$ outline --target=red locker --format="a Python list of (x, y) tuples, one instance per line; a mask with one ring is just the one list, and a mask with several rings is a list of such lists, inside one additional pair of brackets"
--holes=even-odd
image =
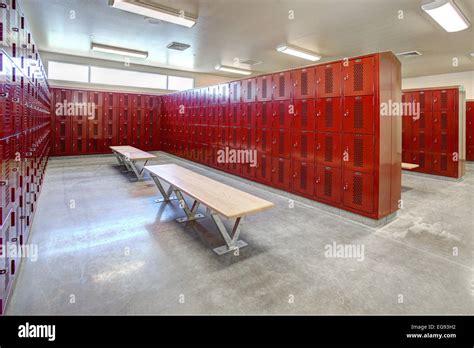
[(272, 128), (272, 103), (270, 102), (260, 102), (256, 103), (256, 112), (255, 116), (256, 120), (256, 127), (259, 128)]
[(256, 82), (257, 101), (261, 102), (262, 101), (271, 101), (272, 99), (272, 75), (264, 75), (266, 76), (261, 76), (257, 77)]
[(356, 171), (344, 170), (344, 183), (343, 190), (344, 188), (343, 199), (344, 205), (354, 209), (363, 211), (367, 213), (372, 213), (374, 209), (374, 179), (373, 175)]
[(351, 59), (347, 61), (347, 66), (343, 65), (344, 96), (352, 96), (369, 95), (373, 94), (375, 90), (374, 79), (374, 74), (375, 60), (373, 56), (370, 57)]
[(132, 130), (131, 114), (129, 110), (125, 108), (126, 109), (120, 109), (118, 113), (118, 145), (129, 145), (131, 141), (131, 128)]
[(86, 103), (88, 100), (87, 92), (85, 91), (73, 91), (72, 94), (72, 101), (75, 103)]
[(255, 128), (256, 124), (256, 103), (242, 103), (241, 105), (240, 103), (241, 111), (240, 110), (241, 117), (241, 126)]
[(315, 172), (316, 170), (315, 177), (314, 194), (320, 199), (329, 201), (335, 203), (341, 203), (342, 189), (341, 168), (335, 168), (327, 166), (319, 165), (315, 165)]
[(448, 90), (441, 90), (433, 91), (433, 111), (439, 111), (444, 110), (453, 111), (455, 106), (455, 100), (457, 96), (456, 94), (457, 94), (455, 89), (450, 89)]
[(432, 146), (432, 140), (433, 140), (432, 136), (431, 131), (421, 131), (417, 133), (419, 134), (413, 136), (413, 141), (411, 145), (410, 149), (414, 151), (430, 151)]
[(421, 111), (420, 114), (419, 118), (418, 127), (419, 129), (414, 131), (430, 131), (431, 133), (432, 127), (432, 123), (433, 117), (432, 112)]
[(247, 103), (255, 102), (256, 100), (256, 79), (254, 78), (248, 78), (250, 79), (243, 80), (241, 81), (242, 91), (242, 102)]
[(342, 99), (338, 97), (336, 98), (332, 98), (318, 99), (316, 105), (316, 129), (320, 131), (332, 131), (337, 132), (341, 131), (342, 126), (341, 122), (342, 116)]
[(295, 129), (304, 130), (314, 130), (316, 121), (315, 116), (315, 99), (299, 99), (294, 101), (294, 112), (293, 123), (292, 127)]
[(268, 128), (257, 128), (256, 131), (256, 137), (255, 141), (256, 145), (256, 149), (261, 153), (270, 155), (271, 154), (272, 146), (272, 141), (271, 136), (272, 130)]
[(219, 92), (219, 96), (218, 103), (221, 104), (227, 104), (229, 101), (230, 93), (229, 86), (231, 86), (227, 83), (223, 83), (225, 84), (220, 84), (218, 87)]
[(228, 136), (228, 127), (218, 127), (218, 133), (219, 146), (223, 148), (227, 146), (228, 144), (229, 139)]
[(103, 98), (103, 93), (101, 92), (89, 91), (88, 94), (88, 101), (89, 103), (93, 103), (95, 107), (99, 107), (99, 108), (103, 107), (104, 103)]
[(229, 122), (228, 111), (229, 106), (227, 105), (219, 105), (218, 107), (217, 105), (218, 119), (218, 125), (221, 126), (229, 126)]
[(234, 82), (230, 82), (230, 103), (240, 103), (241, 101), (241, 82), (239, 81), (232, 81)]
[[(72, 148), (71, 150), (72, 154), (83, 154), (87, 153), (87, 120), (86, 116), (75, 116), (72, 120)], [(79, 99), (80, 101), (80, 96)]]
[(219, 90), (218, 85), (214, 85), (209, 87), (208, 88), (208, 103), (209, 105), (213, 105), (218, 104), (219, 100)]
[(343, 152), (342, 156), (344, 168), (346, 170), (360, 171), (363, 172), (372, 173), (374, 168), (374, 138), (372, 135), (352, 134), (343, 134)]
[(443, 131), (451, 131), (453, 134), (456, 127), (456, 119), (455, 112), (446, 110), (444, 111), (437, 111), (433, 112), (432, 121), (432, 125), (433, 135), (439, 134)]
[(420, 107), (420, 111), (428, 112), (432, 111), (432, 105), (433, 99), (432, 92), (430, 91), (418, 91), (416, 92), (412, 92), (412, 100), (415, 104), (419, 103)]
[(103, 112), (102, 108), (97, 107), (94, 111), (94, 118), (88, 118), (87, 125), (88, 123), (88, 152), (99, 153), (103, 151), (102, 130), (102, 124)]
[(292, 149), (291, 158), (298, 161), (306, 162), (310, 163), (314, 163), (315, 157), (315, 133), (308, 131), (298, 131), (296, 130), (292, 132), (292, 137), (291, 141), (292, 145)]
[(342, 134), (338, 133), (325, 133), (317, 132), (315, 138), (315, 159), (318, 165), (334, 167), (340, 168), (342, 163)]
[(410, 158), (407, 162), (415, 164), (417, 164), (420, 166), (417, 168), (413, 169), (413, 171), (425, 173), (431, 173), (432, 171), (432, 154), (428, 152), (421, 151), (417, 152), (418, 151), (413, 151), (408, 154), (410, 154)]
[(344, 97), (343, 102), (344, 106), (343, 119), (343, 131), (353, 133), (374, 134), (374, 128), (375, 98), (372, 94), (367, 96), (354, 96)]
[(227, 131), (228, 133), (228, 146), (233, 148), (236, 149), (240, 149), (240, 127), (228, 127)]
[(314, 163), (310, 163), (296, 160), (292, 160), (292, 184), (291, 184), (293, 191), (304, 194), (309, 195), (313, 195), (314, 191)]
[(292, 71), (292, 75), (294, 95), (294, 99), (300, 99), (315, 98), (315, 91), (316, 87), (315, 80), (316, 75), (315, 68), (311, 67), (312, 68), (305, 68), (299, 69)]
[[(243, 176), (250, 179), (254, 179), (256, 176), (256, 172), (257, 168), (256, 168), (254, 163), (243, 163), (241, 164), (242, 176)], [(256, 152), (253, 152), (251, 156), (257, 155), (256, 154)], [(257, 160), (255, 157), (255, 161)]]
[(276, 73), (272, 75), (272, 86), (273, 90), (272, 94), (272, 98), (274, 101), (281, 100), (286, 100), (290, 99), (291, 95), (291, 71)]
[(255, 128), (244, 127), (240, 129), (241, 142), (240, 140), (241, 148), (244, 149), (254, 149), (256, 148), (255, 137), (256, 136), (255, 132)]
[(291, 163), (289, 159), (282, 158), (272, 157), (271, 168), (271, 183), (274, 187), (289, 191), (290, 189), (290, 171), (291, 173), (290, 165)]
[(290, 101), (276, 101), (278, 102), (273, 102), (272, 107), (272, 117), (273, 115), (272, 124), (272, 128), (283, 128), (287, 129), (291, 128), (291, 120), (292, 114), (289, 113), (293, 109), (294, 112), (294, 106), (291, 105)]
[(434, 174), (453, 177), (457, 177), (457, 170), (458, 162), (455, 157), (454, 153), (434, 153), (430, 156), (432, 156), (432, 169)]
[(442, 131), (442, 132), (437, 134), (433, 136), (432, 141), (431, 148), (432, 152), (437, 153), (451, 153), (455, 152), (457, 148), (455, 135), (451, 132)]
[(216, 126), (219, 125), (219, 112), (218, 105), (211, 105), (206, 108), (208, 109), (201, 108), (201, 120), (204, 120), (203, 124), (214, 125)]
[(204, 87), (199, 89), (199, 105), (202, 106), (207, 106), (209, 102), (208, 97), (208, 95), (209, 91), (207, 87)]
[(208, 127), (207, 128), (207, 141), (210, 145), (214, 146), (218, 146), (219, 144), (219, 127), (217, 126), (210, 126)]
[[(241, 176), (242, 172), (242, 164), (235, 161), (228, 163), (227, 166), (228, 171), (235, 175), (237, 175)], [(230, 149), (231, 152), (233, 150), (236, 151), (239, 149)]]
[(338, 97), (342, 95), (342, 66), (341, 62), (337, 62), (329, 64), (316, 67), (316, 92), (317, 98), (321, 98)]
[(241, 108), (240, 104), (234, 104), (236, 103), (229, 105), (228, 112), (229, 125), (232, 126), (240, 126), (241, 124)]
[(289, 159), (291, 155), (291, 139), (290, 132), (284, 129), (272, 129), (272, 156), (277, 157)]

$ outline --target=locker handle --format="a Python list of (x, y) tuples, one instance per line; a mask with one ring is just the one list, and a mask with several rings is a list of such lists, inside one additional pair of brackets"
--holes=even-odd
[(347, 81), (349, 79), (349, 75), (347, 74), (348, 75), (344, 76), (344, 80)]
[(6, 274), (7, 269), (6, 271), (6, 269), (1, 269), (0, 271), (0, 275)]
[(298, 142), (295, 142), (293, 145), (293, 147), (297, 147), (298, 146)]
[(349, 113), (349, 111), (346, 111), (344, 114), (345, 117), (348, 117)]
[(349, 184), (347, 183), (346, 182), (343, 188), (346, 192), (349, 188)]
[(297, 173), (295, 173), (297, 172), (293, 173), (292, 177), (295, 178), (297, 177)]
[(321, 145), (319, 144), (317, 144), (316, 149), (319, 150), (321, 149)]
[(320, 84), (321, 80), (319, 77), (316, 82), (316, 84)]
[(276, 169), (272, 168), (271, 171), (273, 173), (276, 171), (274, 170)]
[(318, 111), (316, 114), (317, 117), (320, 117), (321, 115), (321, 111)]
[(255, 142), (256, 140), (256, 142), (260, 142), (260, 138), (256, 138)]
[(321, 180), (320, 181), (320, 177), (318, 177), (315, 182), (319, 184)]
[(273, 139), (272, 144), (276, 144), (277, 142), (278, 141), (274, 140)]

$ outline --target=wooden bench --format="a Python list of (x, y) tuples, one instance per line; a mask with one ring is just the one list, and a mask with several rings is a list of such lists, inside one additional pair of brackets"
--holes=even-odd
[(419, 165), (418, 164), (408, 163), (403, 163), (402, 161), (402, 169), (409, 170), (411, 170), (419, 167)]
[[(128, 171), (132, 172), (136, 175), (138, 180), (142, 179), (144, 175), (144, 167), (147, 165), (148, 161), (158, 157), (154, 155), (133, 147), (131, 146), (109, 146), (115, 156), (120, 165), (124, 165)], [(144, 161), (143, 167), (140, 171), (137, 166), (137, 161)]]
[[(272, 203), (194, 172), (174, 164), (160, 165), (146, 166), (145, 168), (150, 174), (164, 199), (158, 201), (167, 203), (177, 198), (187, 217), (175, 219), (179, 222), (186, 222), (205, 217), (203, 214), (196, 213), (201, 203), (207, 207), (207, 211), (216, 225), (226, 244), (213, 250), (219, 255), (247, 246), (247, 243), (238, 239), (243, 221), (244, 217), (247, 215), (265, 210), (274, 206)], [(220, 215), (228, 219), (236, 219), (231, 233), (229, 233), (218, 215)], [(191, 208), (188, 206), (183, 197), (183, 193), (191, 197), (194, 201)], [(161, 184), (160, 180), (167, 182), (170, 186), (167, 193)], [(171, 197), (173, 191), (177, 197)]]

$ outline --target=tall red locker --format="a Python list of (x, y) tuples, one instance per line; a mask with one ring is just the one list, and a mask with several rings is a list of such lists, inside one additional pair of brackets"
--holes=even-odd
[(343, 131), (345, 132), (356, 133), (373, 134), (374, 130), (375, 98), (372, 94), (365, 96), (352, 96), (344, 97), (343, 102)]
[(315, 135), (315, 160), (318, 165), (333, 167), (341, 167), (342, 163), (342, 134), (338, 133), (329, 133), (317, 132)]
[(285, 158), (289, 159), (291, 155), (291, 133), (283, 129), (272, 129), (272, 157), (278, 157)]
[(374, 168), (374, 138), (372, 135), (356, 134), (343, 134), (343, 153), (342, 155), (344, 170), (351, 170), (372, 173)]
[(455, 97), (456, 99), (455, 90), (453, 89), (445, 89), (441, 90), (436, 90), (432, 92), (433, 94), (433, 111), (449, 110), (453, 110), (455, 107)]
[(338, 98), (330, 98), (318, 99), (316, 105), (316, 129), (323, 131), (327, 131), (340, 132), (342, 128), (342, 102), (341, 98), (337, 97)]
[(258, 152), (270, 155), (272, 150), (272, 129), (268, 128), (257, 128), (256, 131), (256, 139), (255, 137), (256, 148)]
[(292, 127), (295, 129), (304, 130), (314, 130), (316, 122), (315, 115), (315, 99), (299, 99), (294, 101), (294, 112), (293, 123)]
[(226, 104), (229, 102), (230, 94), (230, 85), (227, 83), (223, 83), (225, 84), (220, 84), (218, 87), (219, 94), (218, 103), (221, 104)]
[(469, 100), (466, 104), (466, 160), (470, 161), (474, 161), (474, 100)]
[(256, 145), (255, 140), (256, 132), (255, 128), (246, 127), (242, 127), (240, 130), (241, 142), (240, 142), (242, 150), (243, 149), (255, 149)]
[(241, 101), (241, 81), (232, 81), (234, 82), (230, 82), (230, 103), (240, 103)]
[(272, 86), (273, 90), (272, 95), (272, 99), (275, 101), (282, 100), (286, 100), (290, 99), (291, 95), (291, 71), (276, 73), (272, 75)]
[(303, 194), (310, 195), (314, 195), (314, 163), (310, 163), (296, 160), (292, 160), (291, 165), (292, 170), (292, 174), (291, 178), (292, 182), (291, 186), (294, 191)]
[(293, 82), (294, 96), (293, 94), (294, 99), (306, 99), (315, 97), (315, 91), (316, 87), (315, 80), (316, 77), (315, 68), (305, 68), (299, 69), (292, 71), (292, 78)]
[(291, 141), (292, 147), (291, 158), (295, 160), (305, 162), (314, 163), (315, 157), (315, 133), (310, 131), (303, 131), (293, 130), (292, 135)]
[(132, 132), (131, 111), (127, 108), (120, 108), (118, 112), (118, 145), (130, 145)]
[(252, 78), (241, 81), (242, 102), (247, 103), (255, 102), (256, 100), (256, 80), (255, 78)]
[(278, 188), (285, 190), (290, 190), (290, 174), (291, 170), (290, 167), (291, 163), (289, 159), (282, 158), (272, 157), (271, 164), (271, 181), (272, 185)]
[(334, 203), (340, 203), (342, 198), (342, 186), (341, 169), (327, 166), (319, 165), (315, 165), (315, 176), (314, 193), (318, 198)]
[(290, 112), (290, 106), (294, 108), (290, 101), (277, 101), (272, 103), (272, 117), (273, 115), (272, 124), (272, 128), (279, 128), (290, 129), (292, 120), (291, 117), (293, 116)]
[(366, 57), (347, 60), (347, 64), (343, 64), (343, 78), (344, 96), (372, 95), (375, 91), (374, 78), (374, 67), (375, 61), (373, 56)]
[(74, 116), (72, 120), (72, 143), (71, 154), (83, 154), (87, 153), (87, 116)]
[(369, 213), (373, 212), (374, 206), (374, 184), (373, 175), (365, 173), (348, 170), (344, 170), (344, 180), (343, 187), (344, 191), (343, 196), (343, 202), (346, 206)]
[(342, 62), (336, 62), (316, 67), (316, 94), (317, 98), (321, 98), (338, 97), (342, 95)]
[(261, 182), (266, 184), (270, 184), (271, 183), (272, 173), (272, 168), (271, 161), (272, 157), (268, 154), (259, 152), (257, 154), (257, 162), (256, 171), (255, 176), (256, 174), (256, 179)]
[(241, 112), (240, 110), (241, 118), (241, 126), (255, 128), (256, 124), (256, 103), (245, 103), (241, 104)]
[(235, 104), (231, 104), (228, 108), (228, 122), (229, 126), (240, 126), (241, 124), (241, 108), (240, 104), (239, 104), (233, 103)]
[(272, 76), (270, 75), (263, 75), (265, 76), (260, 76), (256, 78), (256, 89), (257, 95), (256, 97), (259, 102), (271, 101), (272, 99)]
[(259, 128), (272, 128), (272, 103), (270, 102), (257, 102), (256, 105), (256, 112), (255, 116), (256, 122), (256, 127)]

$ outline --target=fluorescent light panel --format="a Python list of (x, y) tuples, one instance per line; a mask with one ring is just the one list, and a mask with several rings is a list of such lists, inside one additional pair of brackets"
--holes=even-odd
[(423, 4), (422, 9), (429, 15), (441, 26), (448, 32), (456, 32), (461, 31), (466, 29), (470, 26), (470, 22), (464, 15), (460, 9), (450, 0), (436, 0), (432, 2), (424, 5)]
[(179, 25), (184, 26), (189, 28), (195, 25), (197, 19), (185, 14), (182, 15), (177, 11), (159, 6), (149, 4), (141, 0), (109, 0), (109, 6), (122, 10), (141, 15), (157, 19)]
[(220, 65), (216, 65), (215, 68), (216, 70), (228, 72), (245, 75), (249, 75), (253, 72), (247, 70), (231, 67)]
[(142, 58), (144, 59), (148, 57), (148, 52), (129, 49), (111, 46), (101, 44), (93, 43), (92, 42), (91, 48), (94, 52), (95, 51), (114, 54), (131, 57)]
[(277, 48), (277, 51), (283, 53), (290, 55), (299, 57), (308, 60), (313, 61), (317, 61), (321, 59), (321, 56), (293, 47), (288, 46), (284, 45), (286, 46), (281, 46)]

